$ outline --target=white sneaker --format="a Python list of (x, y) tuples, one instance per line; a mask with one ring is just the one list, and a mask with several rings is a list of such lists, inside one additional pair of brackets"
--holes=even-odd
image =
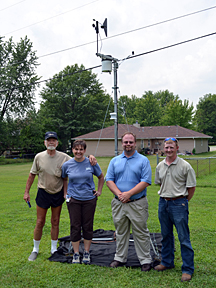
[(84, 251), (82, 262), (82, 263), (86, 264), (90, 264), (90, 253), (86, 251)]
[(29, 261), (33, 261), (36, 260), (36, 259), (38, 255), (38, 253), (36, 252), (32, 252), (28, 258)]
[(75, 252), (77, 253), (74, 253), (73, 257), (72, 264), (80, 264), (80, 257), (79, 253)]

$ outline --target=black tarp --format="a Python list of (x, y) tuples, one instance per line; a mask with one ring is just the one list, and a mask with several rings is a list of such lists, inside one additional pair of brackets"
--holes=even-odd
[[(102, 266), (109, 266), (112, 261), (113, 261), (116, 248), (115, 231), (99, 229), (94, 231), (93, 236), (92, 242), (90, 250), (91, 260), (91, 264)], [(59, 241), (59, 245), (58, 249), (48, 260), (52, 261), (72, 264), (73, 253), (69, 235), (58, 239)], [(161, 239), (162, 237), (160, 233), (150, 233), (151, 239), (151, 249), (152, 265), (153, 267), (160, 262), (161, 248)], [(127, 267), (140, 267), (140, 264), (136, 254), (133, 239), (132, 233), (130, 236), (128, 254), (128, 259), (125, 265)], [(81, 240), (79, 251), (82, 260), (84, 250), (84, 244)]]

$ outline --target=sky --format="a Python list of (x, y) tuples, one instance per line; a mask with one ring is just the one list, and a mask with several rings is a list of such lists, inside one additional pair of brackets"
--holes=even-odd
[[(183, 44), (153, 52), (152, 51), (216, 32), (216, 1), (208, 0), (135, 0), (131, 1), (127, 0), (42, 0), (0, 0), (0, 35), (6, 41), (12, 36), (14, 42), (18, 42), (27, 35), (33, 44), (33, 48), (36, 52), (40, 65), (37, 69), (37, 73), (43, 81), (49, 79), (64, 69), (67, 65), (82, 64), (87, 68), (101, 65), (101, 58), (96, 56), (97, 49), (96, 32), (92, 24), (96, 22), (93, 19), (99, 22), (98, 52), (105, 55), (110, 55), (119, 60), (119, 66), (117, 73), (118, 97), (124, 95), (141, 97), (147, 91), (157, 92), (167, 90), (180, 97), (181, 101), (187, 100), (196, 107), (200, 98), (209, 93), (216, 94), (216, 34), (208, 36)], [(100, 67), (92, 70), (97, 76), (107, 93), (113, 96), (114, 77), (113, 73), (102, 73)], [(108, 38), (101, 26), (107, 17), (107, 26)], [(44, 85), (43, 82), (37, 92), (37, 105), (39, 108), (40, 99), (39, 94)], [(136, 57), (121, 61), (131, 55), (133, 50)]]

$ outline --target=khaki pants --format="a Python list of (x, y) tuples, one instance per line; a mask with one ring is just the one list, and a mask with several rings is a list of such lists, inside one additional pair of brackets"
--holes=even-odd
[(114, 197), (111, 204), (112, 208), (112, 212), (114, 224), (116, 229), (116, 251), (114, 259), (121, 262), (127, 262), (128, 251), (130, 232), (130, 226), (132, 226), (132, 230), (135, 247), (136, 252), (141, 265), (153, 262), (150, 255), (150, 236), (149, 231), (147, 227), (148, 211), (148, 202), (146, 196), (136, 201), (127, 203), (123, 203)]

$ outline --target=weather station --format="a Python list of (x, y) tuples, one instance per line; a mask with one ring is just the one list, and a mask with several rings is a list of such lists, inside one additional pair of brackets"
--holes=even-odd
[[(110, 119), (114, 120), (115, 130), (115, 156), (119, 155), (118, 154), (118, 111), (117, 106), (118, 108), (117, 89), (118, 89), (117, 84), (117, 76), (118, 62), (119, 60), (115, 58), (110, 55), (106, 55), (99, 53), (98, 52), (98, 42), (99, 26), (99, 22), (94, 19), (93, 20), (95, 23), (92, 25), (95, 29), (97, 37), (97, 51), (96, 56), (101, 58), (102, 64), (102, 72), (110, 73), (111, 75), (112, 69), (113, 66), (114, 78), (114, 87), (113, 85), (114, 93), (114, 113), (110, 113), (111, 118)], [(103, 23), (104, 24), (100, 24), (102, 29), (104, 29), (104, 31), (107, 38), (107, 19), (106, 17)]]

